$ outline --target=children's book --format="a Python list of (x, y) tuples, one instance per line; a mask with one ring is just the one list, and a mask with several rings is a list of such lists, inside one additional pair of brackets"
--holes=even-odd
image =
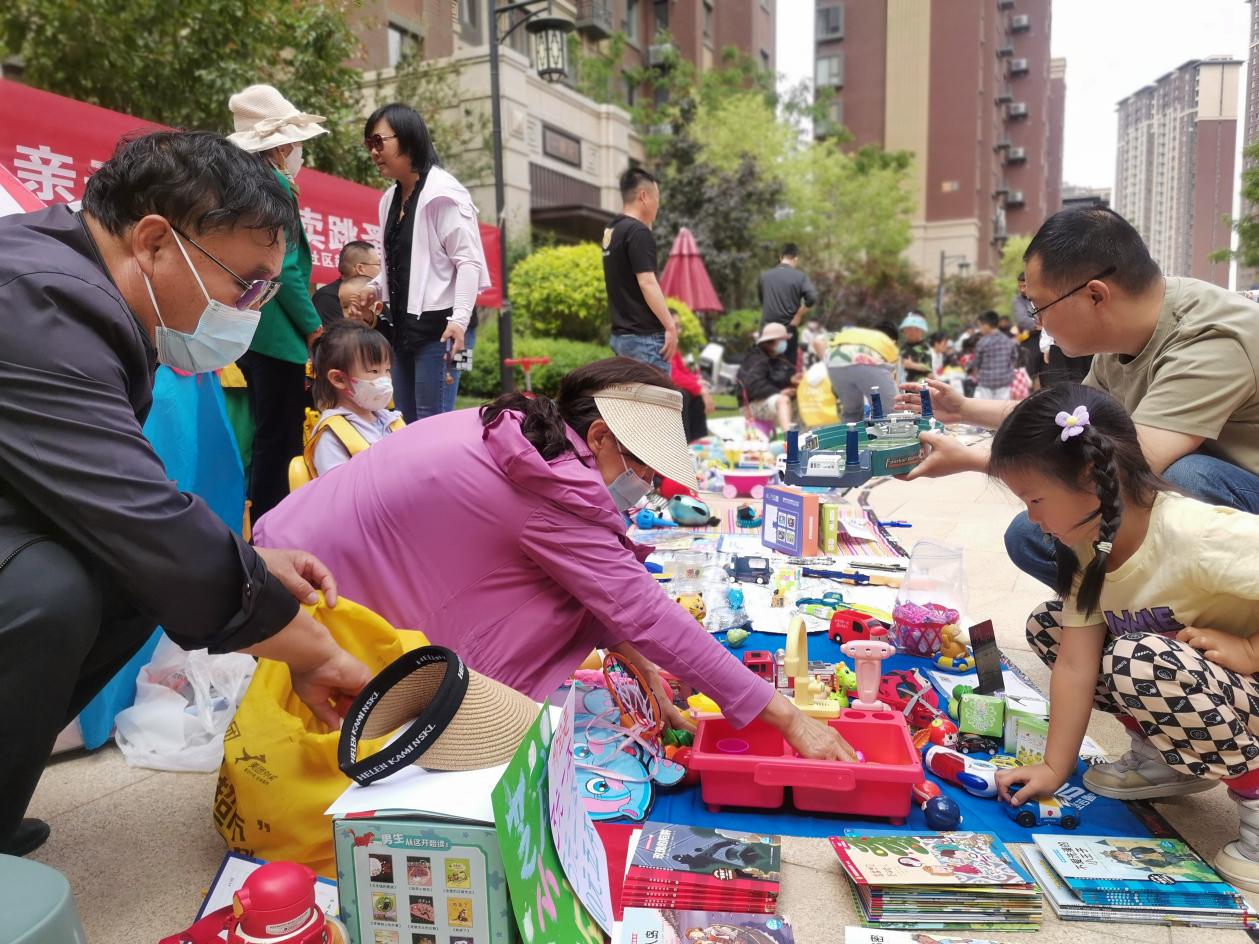
[(693, 886), (758, 893), (777, 892), (780, 880), (781, 860), (781, 837), (745, 833), (734, 830), (703, 828), (648, 821), (644, 826), (630, 857), (627, 878), (628, 883), (679, 883)]
[(1239, 893), (1221, 878), (1183, 840), (1034, 834), (1032, 838), (1049, 865), (1084, 903), (1100, 905), (1129, 905), (1204, 908), (1243, 907)]
[(844, 944), (998, 944), (996, 942), (986, 939), (950, 936), (945, 937), (894, 930), (845, 927)]
[(993, 886), (1026, 885), (1030, 880), (991, 847), (995, 837), (984, 834), (956, 832), (932, 835), (892, 834), (832, 837), (831, 842), (846, 872), (855, 883), (862, 886), (951, 885)]
[(666, 910), (626, 908), (618, 944), (794, 944), (794, 935), (785, 918), (773, 915), (761, 915), (699, 910)]

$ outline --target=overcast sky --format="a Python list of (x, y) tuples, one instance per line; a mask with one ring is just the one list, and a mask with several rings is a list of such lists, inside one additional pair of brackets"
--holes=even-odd
[[(1084, 186), (1113, 186), (1116, 138), (1116, 102), (1189, 59), (1225, 54), (1244, 60), (1248, 52), (1249, 4), (1240, 0), (1053, 0), (1052, 54), (1068, 59), (1064, 169), (1064, 182)], [(814, 0), (778, 0), (777, 65), (788, 84), (811, 78), (813, 57)], [(1245, 78), (1241, 79), (1243, 98)]]

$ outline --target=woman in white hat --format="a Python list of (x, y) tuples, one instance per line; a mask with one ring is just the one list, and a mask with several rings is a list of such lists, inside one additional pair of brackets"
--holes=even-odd
[(725, 649), (657, 584), (641, 563), (650, 551), (627, 538), (624, 514), (647, 495), (657, 474), (680, 482), (694, 478), (693, 464), (684, 439), (681, 395), (656, 368), (631, 359), (614, 357), (576, 369), (563, 380), (556, 399), (509, 394), (480, 410), (458, 410), (400, 430), (347, 463), (296, 492), (257, 525), (254, 535), (259, 546), (303, 546), (336, 573), (340, 592), (380, 613), (395, 625), (423, 629), (431, 642), (459, 653), (470, 668), (538, 699), (550, 696), (594, 648), (613, 648), (635, 662), (661, 692), (657, 664), (712, 696), (737, 727), (759, 718), (777, 728), (806, 757), (850, 758), (850, 748), (831, 727), (805, 716)]
[[(305, 369), (309, 346), (322, 324), (310, 298), (311, 256), (305, 232), (299, 227), (288, 239), (277, 295), (262, 308), (261, 320), (248, 352), (237, 361), (246, 378), (255, 425), (250, 489), (251, 513), (255, 521), (288, 494), (287, 468), (292, 457), (301, 453), (305, 402)], [(228, 140), (264, 161), (294, 198), (299, 192), (295, 179), (302, 166), (302, 142), (327, 131), (319, 124), (325, 118), (301, 112), (269, 85), (253, 85), (231, 97), (229, 104), (236, 130)]]
[(378, 108), (365, 122), (364, 143), (380, 174), (397, 182), (384, 193), (379, 209), (382, 238), (382, 269), (371, 285), (374, 296), (363, 301), (366, 306), (378, 298), (390, 304), (394, 329), (393, 373), (395, 402), (407, 423), (454, 409), (460, 372), (450, 370), (446, 359), (474, 345), (476, 322), (474, 307), (477, 295), (491, 284), (481, 240), (476, 208), (467, 190), (441, 166), (425, 121), (414, 109), (397, 102)]

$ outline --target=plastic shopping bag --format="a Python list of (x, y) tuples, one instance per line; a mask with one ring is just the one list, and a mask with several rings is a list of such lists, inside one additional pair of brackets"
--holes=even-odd
[(115, 716), (115, 739), (129, 765), (171, 771), (214, 771), (222, 758), (223, 735), (254, 674), (255, 659), (245, 654), (209, 655), (206, 650), (184, 651), (163, 634), (149, 663), (138, 674), (134, 704)]
[(836, 399), (825, 363), (818, 362), (809, 368), (797, 390), (797, 404), (802, 422), (809, 427), (822, 426), (839, 422)]
[(893, 624), (889, 640), (900, 652), (916, 656), (932, 657), (940, 651), (943, 627), (957, 624), (966, 608), (966, 579), (962, 550), (929, 541), (919, 541), (913, 546), (906, 574), (902, 581), (893, 610)]
[[(218, 759), (222, 761), (213, 809), (215, 826), (232, 851), (267, 860), (288, 860), (305, 864), (324, 877), (336, 879), (332, 826), (324, 811), (352, 784), (337, 766), (338, 730), (329, 730), (294, 693), (287, 664), (263, 659), (227, 731)], [(342, 597), (333, 609), (321, 603), (305, 609), (326, 627), (340, 646), (364, 663), (374, 675), (408, 651), (428, 644), (422, 633), (397, 630), (375, 613)], [(388, 737), (361, 741), (360, 750), (366, 755), (383, 747)]]

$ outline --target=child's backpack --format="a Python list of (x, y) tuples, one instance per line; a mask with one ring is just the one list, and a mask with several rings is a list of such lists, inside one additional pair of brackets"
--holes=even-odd
[[(351, 458), (368, 448), (369, 444), (359, 431), (355, 429), (344, 415), (332, 414), (322, 421), (311, 424), (310, 417), (315, 414), (313, 410), (308, 410), (306, 442), (302, 454), (291, 459), (288, 472), (290, 494), (317, 477), (314, 463), (314, 451), (319, 438), (326, 433), (334, 435), (346, 449)], [(406, 425), (400, 416), (389, 425), (390, 430), (396, 432)]]

